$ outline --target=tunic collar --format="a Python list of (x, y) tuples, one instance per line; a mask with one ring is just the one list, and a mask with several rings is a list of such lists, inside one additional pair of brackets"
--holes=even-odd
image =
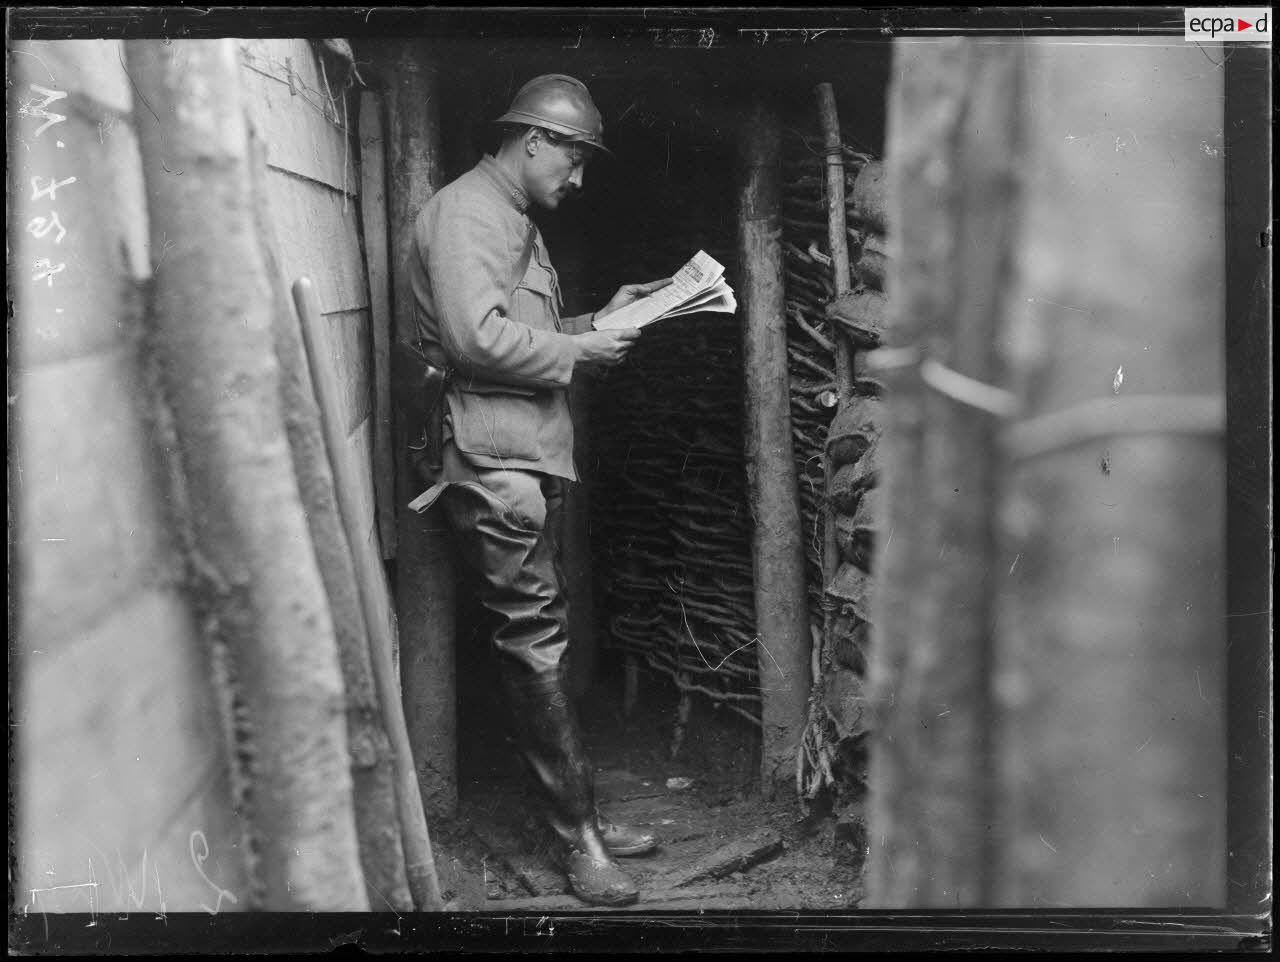
[(527, 195), (507, 174), (500, 166), (495, 158), (486, 154), (477, 165), (479, 169), (490, 177), (503, 195), (509, 199), (518, 211), (526, 214), (530, 205), (530, 201)]

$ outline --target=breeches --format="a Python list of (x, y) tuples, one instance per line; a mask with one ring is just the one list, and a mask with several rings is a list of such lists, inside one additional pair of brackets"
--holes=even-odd
[(530, 679), (558, 671), (568, 644), (567, 611), (557, 559), (555, 537), (564, 501), (564, 482), (558, 477), (523, 471), (478, 469), (463, 461), (451, 443), (444, 450), (445, 470), (452, 483), (441, 495), (442, 508), (453, 531), (464, 563), (478, 575), (477, 597), (497, 621), (492, 637), (505, 669), (519, 679)]

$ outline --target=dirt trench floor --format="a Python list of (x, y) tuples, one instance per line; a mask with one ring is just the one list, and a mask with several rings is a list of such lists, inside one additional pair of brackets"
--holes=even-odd
[(661, 847), (650, 855), (618, 860), (642, 890), (638, 904), (622, 910), (592, 908), (570, 894), (566, 877), (555, 865), (537, 815), (537, 800), (506, 737), (501, 706), (491, 699), (463, 706), (461, 717), (459, 818), (431, 826), (441, 886), (451, 910), (492, 912), (559, 911), (837, 910), (857, 907), (861, 899), (865, 833), (858, 810), (845, 805), (842, 819), (813, 805), (806, 814), (792, 792), (770, 800), (758, 792), (757, 740), (749, 725), (696, 702), (674, 758), (676, 702), (674, 690), (660, 680), (649, 679), (630, 718), (623, 715), (620, 681), (603, 678), (579, 704), (584, 731), (595, 768), (600, 810), (613, 819), (657, 832)]

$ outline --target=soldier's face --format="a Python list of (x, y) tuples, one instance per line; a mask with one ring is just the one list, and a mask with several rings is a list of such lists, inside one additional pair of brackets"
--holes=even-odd
[(564, 198), (581, 189), (586, 165), (589, 159), (590, 147), (578, 142), (552, 140), (541, 131), (537, 131), (536, 151), (530, 156), (529, 173), (526, 187), (531, 199), (541, 207), (552, 210), (556, 209)]

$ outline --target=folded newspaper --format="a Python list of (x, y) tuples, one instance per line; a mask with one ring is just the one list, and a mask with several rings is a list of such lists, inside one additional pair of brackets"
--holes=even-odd
[(671, 284), (633, 302), (595, 321), (594, 329), (603, 330), (642, 327), (662, 319), (706, 311), (733, 313), (738, 308), (732, 290), (723, 279), (724, 267), (704, 251), (700, 251), (676, 273)]

